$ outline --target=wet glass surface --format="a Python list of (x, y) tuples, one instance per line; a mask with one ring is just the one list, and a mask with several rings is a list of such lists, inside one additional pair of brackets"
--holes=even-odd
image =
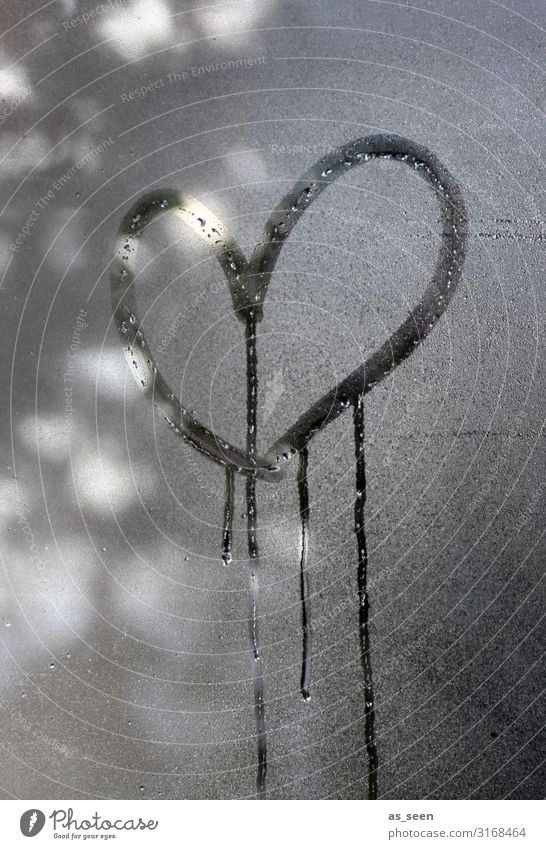
[(540, 798), (541, 576), (544, 504), (543, 232), (538, 3), (527, 1), (516, 10), (490, 3), (301, 3), (253, 0), (198, 8), (165, 0), (84, 6), (65, 0), (40, 9), (31, 3), (6, 4), (1, 37), (3, 200), (0, 224), (4, 363), (0, 702), (2, 798)]

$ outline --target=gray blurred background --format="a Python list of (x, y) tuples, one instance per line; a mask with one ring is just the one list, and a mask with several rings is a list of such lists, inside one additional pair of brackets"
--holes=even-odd
[[(141, 193), (164, 186), (187, 191), (216, 212), (249, 257), (270, 212), (299, 176), (322, 155), (358, 136), (394, 132), (429, 147), (455, 175), (467, 204), (470, 233), (462, 283), (441, 322), (415, 355), (366, 396), (367, 524), (380, 795), (387, 798), (534, 798), (542, 796), (542, 589), (544, 485), (544, 337), (543, 80), (544, 4), (538, 0), (443, 0), (307, 2), (258, 0), (203, 4), (165, 0), (14, 2), (3, 3), (0, 45), (1, 152), (0, 289), (3, 316), (0, 648), (1, 798), (247, 798), (255, 793), (256, 746), (248, 630), (248, 573), (242, 480), (237, 480), (233, 563), (228, 570), (220, 561), (224, 472), (176, 438), (133, 381), (111, 318), (108, 270), (113, 240), (122, 217)], [(258, 339), (258, 445), (264, 451), (309, 405), (378, 347), (408, 313), (429, 279), (439, 244), (438, 207), (433, 193), (409, 169), (378, 161), (344, 176), (315, 202), (285, 244), (269, 291)], [(271, 798), (366, 798), (367, 777), (357, 608), (352, 424), (348, 413), (315, 439), (310, 450), (310, 571), (313, 618), (313, 690), (309, 705), (300, 700), (299, 520), (295, 468), (282, 484), (259, 484), (260, 608)], [(219, 433), (243, 447), (246, 416), (243, 325), (235, 318), (217, 259), (177, 221), (167, 217), (142, 236), (137, 297), (151, 347), (176, 393)]]

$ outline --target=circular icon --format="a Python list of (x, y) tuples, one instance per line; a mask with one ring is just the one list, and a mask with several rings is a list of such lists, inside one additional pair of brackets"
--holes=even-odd
[(41, 810), (35, 809), (30, 809), (23, 813), (20, 819), (20, 828), (23, 835), (29, 837), (34, 837), (44, 828), (46, 818), (44, 814)]

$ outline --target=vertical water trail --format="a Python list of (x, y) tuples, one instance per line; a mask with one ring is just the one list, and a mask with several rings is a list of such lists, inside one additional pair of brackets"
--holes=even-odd
[(256, 528), (257, 523), (256, 502), (256, 470), (252, 467), (255, 463), (257, 438), (257, 360), (256, 337), (256, 319), (254, 311), (250, 309), (246, 317), (245, 330), (247, 381), (247, 436), (246, 443), (249, 468), (246, 473), (246, 496), (248, 551), (251, 564), (250, 583), (250, 633), (252, 645), (252, 668), (254, 692), (254, 705), (257, 739), (256, 799), (266, 799), (267, 745), (263, 677), (263, 663), (261, 655), (258, 624), (258, 600), (259, 584), (257, 570), (258, 552)]
[(299, 456), (298, 479), (298, 487), (301, 527), (300, 583), (300, 589), (302, 624), (302, 662), (300, 688), (302, 697), (306, 701), (310, 701), (311, 665), (311, 635), (309, 589), (309, 578), (307, 568), (309, 521), (308, 461), (308, 449), (305, 445), (301, 450)]
[(259, 638), (257, 608), (259, 586), (257, 574), (253, 571), (250, 576), (250, 599), (251, 607), (250, 632), (252, 644), (252, 659), (254, 694), (254, 706), (256, 726), (257, 743), (256, 799), (264, 800), (266, 796), (267, 750), (267, 745), (262, 661)]
[(377, 775), (378, 761), (375, 737), (374, 693), (370, 652), (369, 621), (369, 600), (367, 584), (367, 568), (368, 564), (367, 549), (364, 521), (364, 510), (366, 499), (366, 481), (364, 447), (364, 394), (362, 393), (355, 402), (354, 421), (356, 471), (355, 530), (357, 542), (358, 562), (359, 632), (360, 637), (361, 659), (364, 681), (365, 717), (365, 735), (368, 758), (368, 799), (377, 799)]
[(225, 495), (224, 518), (222, 541), (222, 559), (226, 566), (230, 565), (233, 559), (232, 548), (232, 531), (234, 507), (234, 473), (232, 464), (226, 465), (226, 486)]

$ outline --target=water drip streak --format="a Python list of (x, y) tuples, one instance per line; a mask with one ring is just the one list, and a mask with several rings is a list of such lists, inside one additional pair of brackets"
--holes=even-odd
[(306, 446), (300, 450), (298, 474), (298, 487), (301, 525), (300, 588), (303, 642), (302, 651), (302, 663), (300, 688), (303, 699), (308, 702), (310, 698), (311, 666), (311, 631), (310, 616), (309, 583), (307, 568), (308, 538), (309, 530), (309, 503), (308, 480), (308, 450)]
[(260, 647), (257, 612), (259, 583), (257, 575), (251, 561), (258, 561), (258, 551), (256, 529), (257, 516), (256, 511), (256, 471), (253, 467), (256, 461), (257, 421), (257, 361), (256, 338), (256, 317), (251, 309), (247, 315), (245, 330), (247, 376), (247, 435), (246, 444), (249, 467), (246, 473), (246, 495), (248, 550), (251, 563), (250, 586), (251, 615), (250, 622), (250, 632), (252, 647), (252, 669), (254, 693), (254, 707), (256, 724), (257, 748), (256, 799), (266, 799), (267, 745), (263, 677), (263, 666)]
[(232, 466), (228, 465), (226, 468), (226, 487), (222, 544), (222, 559), (225, 565), (229, 566), (233, 560), (232, 549), (232, 528), (234, 508), (234, 472)]
[(361, 659), (364, 681), (365, 715), (365, 734), (368, 757), (368, 799), (377, 799), (377, 775), (378, 761), (375, 737), (374, 693), (370, 652), (369, 619), (369, 600), (367, 586), (367, 569), (368, 561), (364, 519), (364, 510), (366, 499), (366, 484), (364, 446), (364, 396), (362, 393), (355, 404), (354, 421), (356, 472), (355, 529), (357, 542), (358, 560), (359, 633), (360, 637)]
[(263, 678), (263, 668), (260, 648), (257, 613), (257, 606), (259, 585), (256, 573), (252, 572), (250, 576), (251, 624), (250, 630), (252, 645), (252, 660), (254, 691), (254, 705), (256, 725), (257, 745), (256, 799), (264, 800), (266, 796), (267, 748)]

